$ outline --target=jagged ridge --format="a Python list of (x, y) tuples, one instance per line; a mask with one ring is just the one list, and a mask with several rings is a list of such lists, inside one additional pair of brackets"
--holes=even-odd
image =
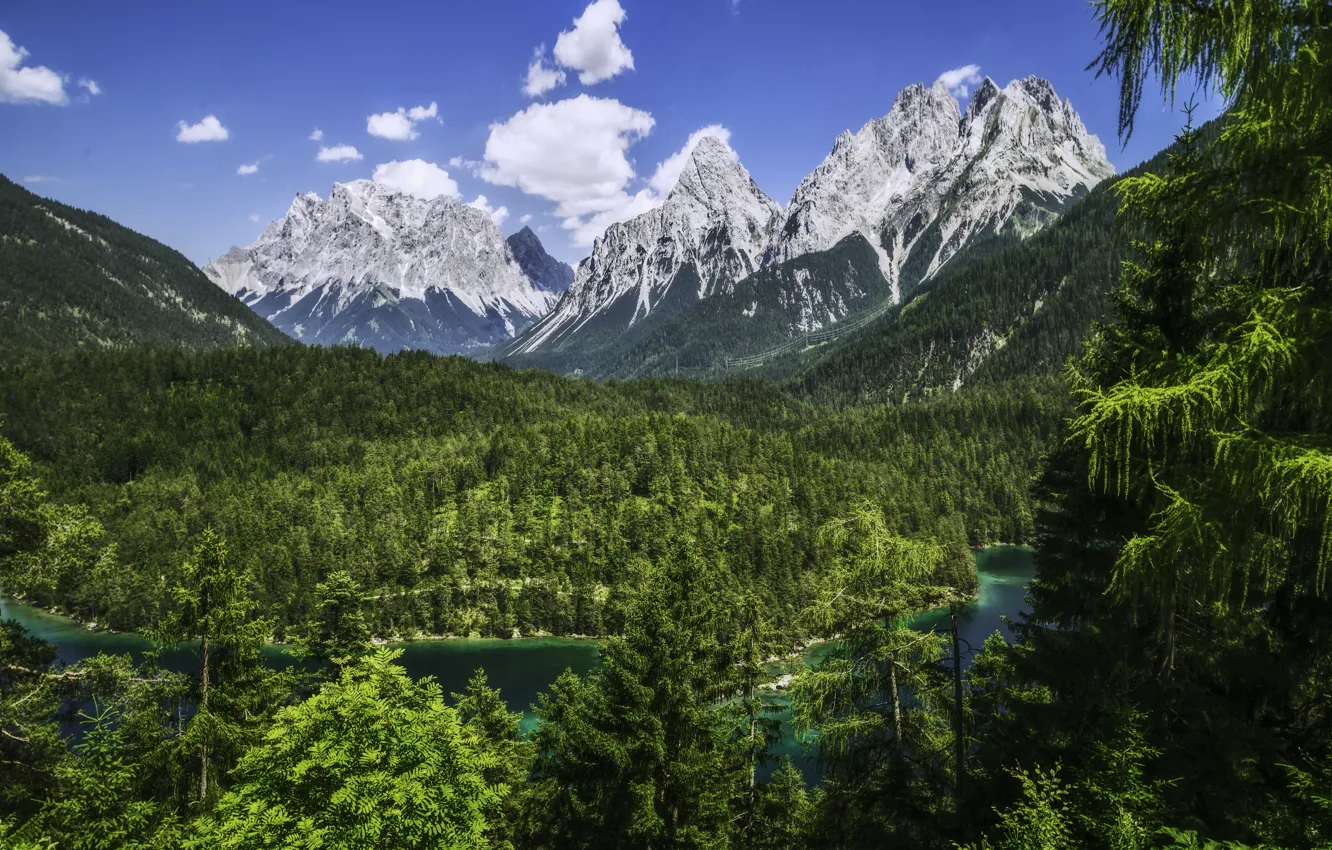
[(444, 197), (427, 201), (367, 180), (335, 185), (327, 200), (311, 193), (296, 196), (285, 217), (270, 224), (252, 246), (232, 249), (203, 269), (210, 279), (296, 338), (310, 342), (364, 344), (387, 352), (410, 348), (453, 354), (506, 340), (548, 311), (557, 296), (534, 285), (523, 272), (493, 221), (482, 211)]

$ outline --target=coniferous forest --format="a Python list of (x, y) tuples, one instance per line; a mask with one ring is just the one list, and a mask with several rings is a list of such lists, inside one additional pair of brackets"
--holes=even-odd
[[(1332, 849), (1332, 6), (1322, 0), (1095, 0), (1103, 47), (1090, 69), (1120, 83), (1120, 135), (1177, 89), (1199, 80), (1228, 105), (1217, 124), (1187, 128), (1165, 155), (1073, 207), (1062, 228), (967, 266), (1018, 279), (1012, 253), (1036, 245), (1050, 270), (1107, 277), (1104, 301), (1058, 306), (1085, 334), (1038, 316), (1014, 331), (1016, 353), (951, 390), (944, 374), (856, 373), (911, 348), (910, 316), (942, 345), (954, 343), (928, 296), (788, 382), (653, 380), (596, 383), (458, 358), (311, 347), (76, 350), (15, 358), (0, 367), (0, 580), (7, 595), (198, 654), (194, 671), (173, 673), (158, 656), (97, 655), (69, 665), (12, 620), (0, 625), (0, 848), (710, 848), (908, 848), (966, 850)], [(588, 636), (600, 640), (600, 663), (585, 676), (566, 671), (539, 699), (532, 731), (479, 670), (462, 694), (409, 675), (383, 641), (424, 637)], [(911, 614), (965, 603), (977, 590), (971, 550), (998, 542), (1034, 547), (1037, 570), (1025, 615), (981, 646), (964, 674), (947, 632), (912, 628)], [(768, 685), (770, 663), (818, 639), (823, 651), (779, 697)], [(808, 772), (774, 754), (789, 724), (818, 767)], [(265, 662), (268, 645), (282, 642), (301, 663), (282, 669)]]

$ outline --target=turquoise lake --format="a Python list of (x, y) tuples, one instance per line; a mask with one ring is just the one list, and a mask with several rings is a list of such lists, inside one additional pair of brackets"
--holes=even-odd
[[(512, 709), (524, 711), (524, 726), (530, 728), (533, 722), (530, 706), (566, 668), (583, 675), (597, 665), (600, 650), (594, 641), (563, 639), (474, 639), (407, 642), (393, 645), (404, 652), (399, 662), (415, 677), (433, 676), (447, 692), (462, 691), (476, 668), (485, 669), (491, 686), (498, 687)], [(976, 553), (979, 587), (978, 596), (958, 620), (965, 665), (969, 663), (968, 645), (977, 651), (986, 638), (997, 630), (1009, 637), (1002, 618), (1016, 618), (1024, 609), (1025, 588), (1035, 574), (1031, 549), (995, 546)], [(16, 620), (35, 636), (56, 645), (60, 661), (73, 662), (97, 653), (129, 653), (138, 658), (150, 645), (139, 635), (90, 631), (71, 620), (9, 600), (0, 599), (0, 617)], [(163, 655), (162, 663), (171, 670), (187, 670), (198, 664), (195, 650), (183, 647)], [(948, 630), (948, 611), (923, 613), (912, 619), (913, 628)], [(778, 750), (803, 762), (797, 743), (788, 736)], [(290, 663), (280, 647), (267, 650), (274, 665)]]

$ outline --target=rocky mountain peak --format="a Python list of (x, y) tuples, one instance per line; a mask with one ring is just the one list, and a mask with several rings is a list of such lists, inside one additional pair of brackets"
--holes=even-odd
[(574, 272), (571, 266), (558, 260), (549, 254), (535, 232), (525, 225), (522, 229), (508, 237), (506, 241), (514, 256), (515, 260), (526, 275), (538, 289), (553, 293), (563, 293), (573, 281)]
[(284, 218), (270, 224), (252, 246), (232, 250), (203, 269), (218, 286), (238, 296), (267, 319), (299, 339), (324, 343), (355, 342), (390, 351), (413, 347), (451, 354), (506, 339), (551, 308), (555, 295), (534, 285), (521, 269), (495, 224), (485, 213), (446, 197), (425, 200), (367, 179), (334, 184), (326, 200), (312, 193), (297, 195)]

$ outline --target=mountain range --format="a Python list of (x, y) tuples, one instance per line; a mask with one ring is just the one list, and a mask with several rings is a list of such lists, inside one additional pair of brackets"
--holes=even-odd
[[(714, 373), (734, 360), (840, 327), (868, 325), (876, 340), (905, 339), (910, 327), (938, 310), (919, 310), (903, 325), (896, 317), (922, 293), (974, 286), (975, 274), (1006, 281), (1014, 252), (1063, 216), (1073, 203), (1114, 173), (1101, 144), (1048, 82), (1031, 76), (1002, 88), (986, 78), (963, 110), (944, 84), (913, 85), (898, 93), (889, 113), (837, 138), (824, 162), (802, 180), (784, 207), (763, 193), (725, 140), (705, 135), (690, 150), (675, 186), (654, 210), (609, 227), (576, 270), (550, 256), (531, 227), (504, 238), (488, 214), (447, 196), (426, 200), (365, 179), (335, 185), (327, 198), (304, 193), (248, 247), (235, 247), (199, 272), (173, 251), (92, 214), (48, 202), (5, 180), (0, 250), (7, 256), (3, 308), (16, 318), (9, 345), (39, 349), (47, 336), (63, 345), (184, 344), (271, 344), (289, 341), (276, 328), (303, 342), (490, 356), (592, 377), (634, 377), (671, 372)], [(964, 380), (1006, 333), (980, 317), (968, 336), (971, 364), (951, 365), (935, 330), (927, 347), (912, 342), (881, 367), (890, 396), (911, 392), (908, 374), (933, 375), (931, 387)], [(58, 283), (34, 288), (18, 280), (50, 278), (59, 267)], [(810, 372), (811, 387), (842, 367)]]
[(558, 280), (545, 280), (541, 287), (528, 277), (488, 213), (444, 196), (426, 200), (369, 180), (335, 184), (327, 199), (311, 193), (296, 196), (285, 216), (269, 225), (252, 246), (235, 247), (203, 268), (205, 275), (270, 322), (303, 343), (357, 344), (387, 351), (418, 349), (444, 354), (472, 351), (506, 340), (549, 311), (556, 301)]
[(868, 308), (903, 303), (961, 253), (1004, 240), (1022, 240), (1050, 225), (1072, 202), (1114, 173), (1101, 142), (1087, 131), (1070, 102), (1060, 99), (1048, 81), (1031, 76), (1002, 88), (986, 77), (963, 111), (944, 83), (910, 86), (898, 93), (889, 113), (837, 138), (825, 160), (800, 183), (786, 207), (780, 207), (759, 189), (727, 144), (707, 136), (697, 142), (676, 186), (659, 208), (608, 229), (577, 269), (573, 284), (553, 310), (502, 351), (511, 361), (598, 376), (632, 377), (685, 368), (706, 368), (830, 326)]

